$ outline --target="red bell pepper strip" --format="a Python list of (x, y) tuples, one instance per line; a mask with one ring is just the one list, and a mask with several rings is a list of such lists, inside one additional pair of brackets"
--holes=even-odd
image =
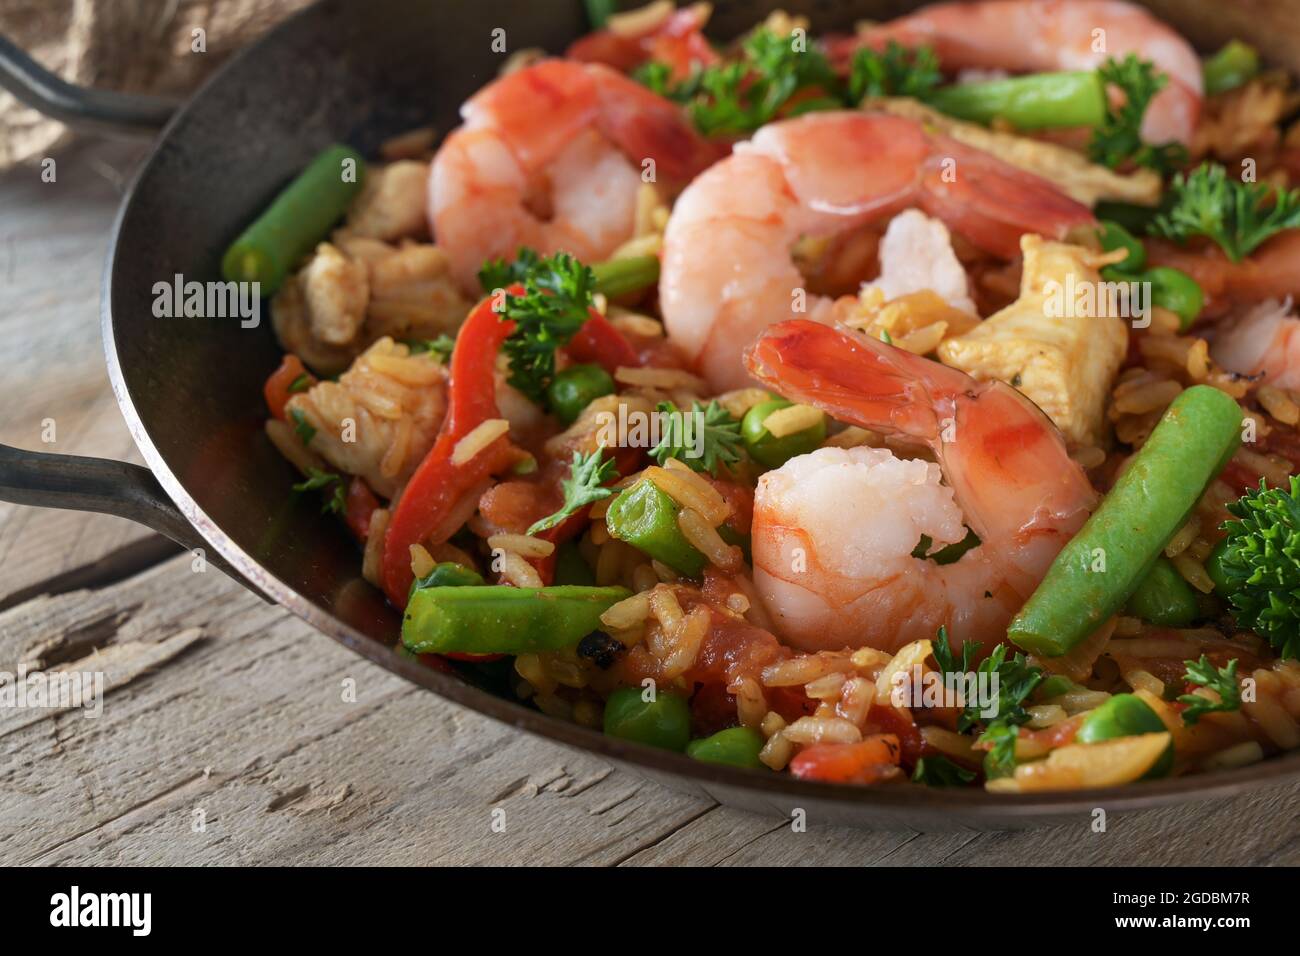
[(354, 476), (349, 484), (346, 495), (345, 510), (344, 514), (346, 523), (358, 540), (365, 541), (368, 537), (372, 514), (379, 506), (378, 500), (362, 478)]
[(577, 363), (597, 363), (612, 377), (619, 366), (636, 367), (642, 364), (637, 351), (609, 320), (593, 308), (587, 320), (566, 346), (565, 352)]
[[(427, 540), (446, 520), (457, 502), (477, 485), (518, 461), (518, 452), (503, 435), (467, 462), (454, 464), (451, 457), (458, 442), (486, 420), (501, 417), (495, 399), (495, 367), (498, 350), (514, 328), (515, 322), (503, 319), (492, 307), (492, 297), (487, 297), (469, 314), (458, 335), (451, 359), (448, 393), (448, 410), (437, 439), (403, 491), (386, 533), (382, 566), (382, 579), (388, 599), (397, 607), (405, 607), (414, 576), (410, 567), (410, 546)], [(523, 291), (516, 286), (507, 291)]]
[(309, 386), (316, 384), (316, 379), (308, 373), (297, 355), (290, 353), (284, 356), (280, 366), (268, 378), (264, 386), (264, 396), (269, 410), (273, 417), (280, 420), (285, 420), (285, 407), (292, 394), (291, 385), (305, 375)]

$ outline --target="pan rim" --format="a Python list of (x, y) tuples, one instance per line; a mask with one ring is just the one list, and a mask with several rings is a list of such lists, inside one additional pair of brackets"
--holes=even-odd
[(741, 791), (787, 807), (809, 802), (836, 806), (836, 822), (864, 826), (896, 826), (906, 819), (911, 827), (921, 817), (934, 828), (1042, 825), (1105, 807), (1108, 811), (1127, 812), (1236, 796), (1257, 787), (1280, 786), (1300, 778), (1300, 751), (1273, 757), (1246, 768), (1102, 790), (1063, 791), (1031, 795), (995, 794), (981, 790), (939, 789), (918, 786), (873, 788), (804, 781), (782, 774), (703, 763), (678, 754), (614, 738), (509, 701), (403, 657), (330, 614), (266, 571), (209, 517), (186, 490), (152, 440), (136, 408), (117, 354), (113, 315), (113, 284), (123, 225), (159, 156), (217, 87), (236, 75), (244, 61), (263, 55), (282, 37), (327, 8), (322, 3), (298, 11), (236, 54), (210, 76), (168, 121), (130, 181), (114, 218), (100, 288), (100, 323), (110, 384), (134, 442), (163, 489), (198, 534), (256, 588), (325, 635), (380, 667), (474, 712), (579, 751), (595, 755), (674, 786), (702, 791), (725, 803), (717, 794)]

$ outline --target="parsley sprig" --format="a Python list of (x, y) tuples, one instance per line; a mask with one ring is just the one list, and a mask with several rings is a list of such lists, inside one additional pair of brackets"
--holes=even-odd
[[(976, 702), (967, 702), (958, 717), (957, 730), (962, 733), (975, 727), (983, 727), (983, 732), (977, 742), (990, 747), (985, 759), (985, 773), (989, 778), (1008, 775), (1015, 767), (1014, 749), (1019, 725), (1028, 722), (1030, 717), (1023, 704), (1045, 676), (1040, 668), (1030, 665), (1024, 654), (1018, 651), (1007, 660), (1007, 645), (1000, 645), (976, 668), (976, 674), (998, 675), (998, 696), (995, 714), (987, 718), (980, 712), (985, 709)], [(962, 647), (959, 667), (948, 642), (946, 627), (940, 627), (933, 645), (933, 654), (943, 676), (953, 673), (967, 674), (980, 643), (966, 640)]]
[(662, 466), (669, 458), (679, 459), (694, 471), (705, 472), (717, 477), (721, 467), (732, 465), (740, 461), (743, 442), (740, 422), (714, 399), (706, 406), (697, 401), (693, 402), (690, 410), (682, 413), (673, 402), (659, 402), (655, 410), (662, 415), (663, 423), (659, 442), (648, 453)]
[(415, 355), (428, 353), (433, 354), (438, 361), (444, 365), (448, 362), (454, 349), (455, 343), (454, 337), (446, 334), (441, 334), (432, 339), (410, 340), (406, 341), (411, 355)]
[(1121, 61), (1110, 58), (1097, 70), (1103, 82), (1117, 87), (1123, 92), (1124, 102), (1119, 106), (1108, 106), (1105, 122), (1094, 130), (1088, 145), (1088, 153), (1092, 160), (1112, 168), (1118, 167), (1128, 162), (1153, 169), (1163, 174), (1185, 162), (1187, 157), (1186, 149), (1179, 143), (1150, 144), (1143, 141), (1140, 134), (1143, 117), (1152, 99), (1168, 82), (1168, 76), (1156, 73), (1154, 65), (1130, 53)]
[(561, 487), (564, 497), (563, 504), (559, 511), (538, 521), (528, 528), (527, 534), (532, 535), (556, 526), (585, 506), (613, 495), (615, 490), (603, 486), (617, 474), (614, 459), (604, 460), (602, 448), (588, 455), (575, 451), (570, 467), (569, 476), (561, 480)]
[(1205, 687), (1216, 692), (1220, 698), (1218, 703), (1197, 694), (1183, 694), (1176, 699), (1187, 706), (1182, 715), (1185, 726), (1195, 725), (1204, 714), (1214, 712), (1226, 712), (1240, 709), (1241, 703), (1240, 686), (1236, 676), (1238, 660), (1233, 658), (1225, 668), (1215, 668), (1203, 654), (1198, 661), (1184, 660), (1186, 667), (1185, 682)]
[(303, 493), (316, 490), (328, 490), (322, 509), (322, 513), (344, 514), (346, 507), (346, 491), (342, 477), (338, 474), (324, 471), (314, 467), (308, 469), (308, 478), (302, 482), (293, 485), (292, 490), (296, 493)]
[(933, 787), (946, 787), (967, 784), (975, 779), (975, 773), (962, 767), (943, 755), (933, 755), (918, 759), (911, 780)]
[(509, 383), (539, 404), (556, 371), (556, 350), (567, 344), (587, 320), (593, 297), (593, 277), (590, 269), (566, 252), (543, 258), (531, 249), (521, 248), (514, 262), (488, 261), (478, 275), (485, 292), (493, 293), (516, 284), (524, 286), (521, 294), (503, 293), (501, 315), (517, 323), (516, 327), (502, 348), (509, 360)]
[(1222, 165), (1204, 163), (1189, 174), (1176, 176), (1172, 184), (1173, 205), (1168, 212), (1155, 217), (1149, 229), (1156, 234), (1181, 241), (1193, 236), (1205, 236), (1217, 243), (1232, 262), (1238, 262), (1275, 234), (1286, 229), (1300, 228), (1300, 189), (1278, 189), (1266, 184), (1244, 182), (1229, 176)]
[(865, 47), (856, 51), (851, 64), (846, 96), (847, 105), (858, 105), (864, 98), (891, 96), (922, 98), (942, 82), (938, 59), (930, 47), (907, 48), (891, 39), (882, 52)]

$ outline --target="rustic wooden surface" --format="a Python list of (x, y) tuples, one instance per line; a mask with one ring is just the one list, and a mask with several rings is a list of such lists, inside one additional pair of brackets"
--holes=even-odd
[[(1232, 801), (1110, 818), (1106, 833), (1093, 833), (1088, 819), (1046, 830), (999, 833), (862, 832), (817, 825), (795, 833), (788, 821), (751, 816), (687, 796), (462, 710), (361, 660), (280, 609), (265, 605), (215, 571), (200, 574), (156, 536), (113, 518), (0, 506), (0, 671), (15, 671), (18, 662), (104, 671), (109, 688), (100, 718), (72, 711), (0, 710), (0, 860), (10, 863), (367, 864), (903, 864), (1300, 864), (1300, 786), (1266, 790)], [(0, 442), (64, 453), (136, 457), (106, 382), (97, 327), (99, 278), (111, 217), (139, 148), (118, 143), (86, 143), (58, 159), (56, 183), (42, 183), (35, 169), (0, 176)], [(56, 442), (41, 442), (48, 420), (54, 421)]]

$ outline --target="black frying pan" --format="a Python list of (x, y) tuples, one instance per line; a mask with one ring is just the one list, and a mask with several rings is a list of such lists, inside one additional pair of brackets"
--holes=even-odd
[[(360, 553), (339, 522), (320, 518), (317, 507), (287, 493), (297, 476), (264, 437), (261, 386), (281, 355), (266, 318), (258, 329), (241, 329), (238, 320), (154, 318), (152, 287), (178, 273), (197, 280), (216, 279), (224, 247), (324, 145), (341, 140), (371, 154), (386, 137), (431, 121), (443, 132), (455, 126), (460, 102), (494, 77), (503, 57), (489, 48), (492, 29), (505, 28), (509, 50), (538, 46), (557, 53), (586, 29), (582, 4), (574, 0), (522, 3), (505, 0), (327, 0), (293, 17), (230, 62), (168, 121), (121, 207), (102, 287), (102, 327), (110, 378), (127, 423), (149, 467), (0, 448), (0, 499), (30, 505), (107, 512), (143, 522), (188, 548), (204, 547), (209, 559), (352, 650), (459, 704), (571, 746), (600, 753), (674, 786), (701, 791), (728, 806), (784, 814), (803, 807), (814, 821), (869, 826), (1022, 826), (1088, 814), (1098, 805), (1117, 811), (1232, 794), (1300, 777), (1300, 752), (1229, 773), (1157, 782), (1115, 790), (1021, 797), (905, 786), (873, 789), (800, 782), (787, 776), (715, 766), (616, 739), (541, 714), (484, 687), (474, 674), (440, 674), (394, 653), (400, 617), (360, 575)], [(1295, 2), (1255, 1), (1226, 8), (1215, 0), (1150, 3), (1201, 45), (1212, 46), (1239, 35), (1279, 58), (1300, 59)], [(171, 111), (168, 102), (77, 91), (47, 75), (7, 44), (0, 47), (0, 82), (30, 101), (70, 120), (92, 120), (147, 129), (162, 124)], [(918, 4), (840, 0), (736, 2), (718, 2), (710, 31), (723, 38), (736, 35), (777, 6), (812, 16), (814, 30), (845, 29), (858, 17), (890, 17)]]

